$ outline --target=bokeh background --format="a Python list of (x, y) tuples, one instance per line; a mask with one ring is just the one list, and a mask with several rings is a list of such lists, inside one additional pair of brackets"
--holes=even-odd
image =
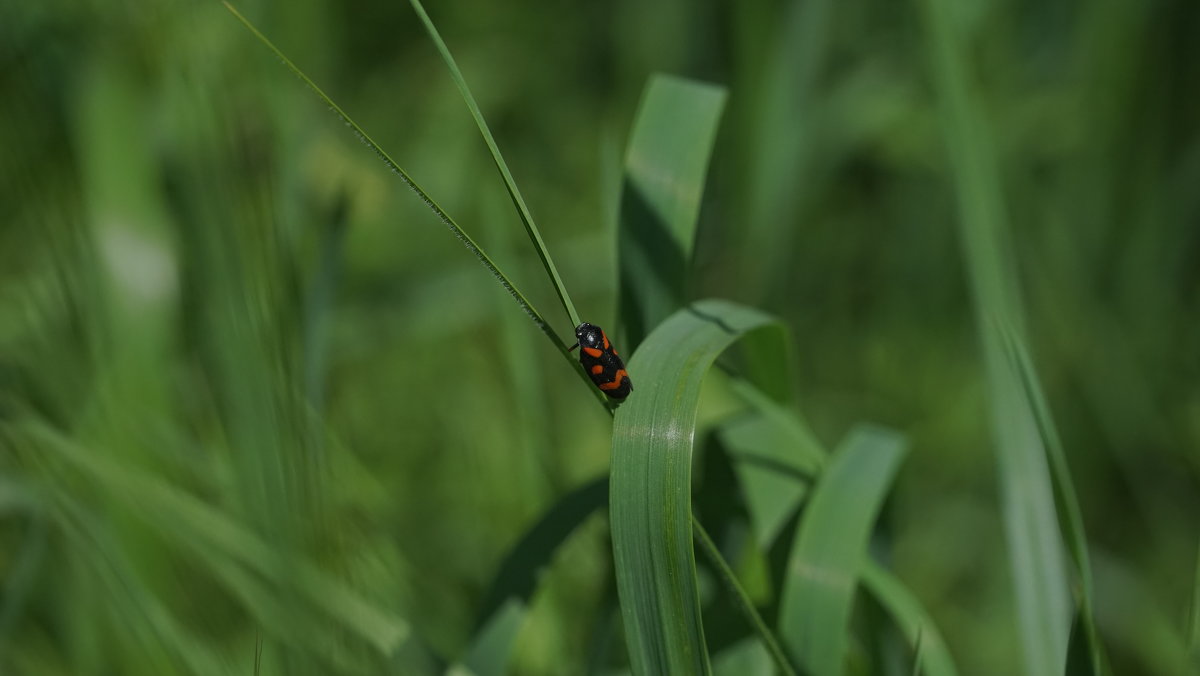
[[(463, 651), (486, 589), (507, 549), (561, 494), (607, 472), (610, 420), (494, 280), (375, 156), (217, 2), (0, 0), (0, 672), (16, 674), (252, 673), (259, 642), (262, 673), (424, 673)], [(437, 1), (427, 7), (461, 65), (585, 319), (615, 323), (615, 240), (623, 150), (643, 85), (657, 71), (724, 85), (730, 92), (711, 165), (693, 267), (693, 295), (731, 298), (775, 313), (791, 328), (802, 412), (828, 446), (863, 419), (905, 432), (912, 448), (883, 516), (894, 568), (930, 611), (964, 674), (1015, 674), (1022, 668), (977, 334), (960, 244), (954, 188), (932, 74), (930, 41), (917, 3), (678, 0), (593, 3)], [(1090, 542), (1099, 626), (1115, 673), (1181, 673), (1186, 667), (1200, 538), (1200, 3), (1184, 1), (1016, 2), (952, 2), (996, 158), (1035, 360), (1068, 456)], [(565, 337), (571, 332), (459, 94), (407, 2), (309, 0), (237, 4), (491, 253)], [(606, 520), (599, 515), (568, 541), (542, 577), (512, 663), (514, 673), (555, 674), (622, 665)], [(419, 643), (389, 666), (376, 658), (371, 642), (400, 626)]]

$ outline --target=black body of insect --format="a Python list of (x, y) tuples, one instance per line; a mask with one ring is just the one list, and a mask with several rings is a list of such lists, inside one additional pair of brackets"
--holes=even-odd
[(612, 399), (620, 400), (626, 398), (632, 390), (632, 384), (623, 362), (611, 344), (604, 331), (599, 327), (586, 322), (580, 324), (576, 329), (577, 344), (568, 349), (580, 348), (580, 361), (589, 376), (599, 389)]

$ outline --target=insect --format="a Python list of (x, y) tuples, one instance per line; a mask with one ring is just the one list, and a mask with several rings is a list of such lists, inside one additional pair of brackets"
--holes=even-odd
[(575, 331), (577, 343), (568, 350), (580, 349), (580, 362), (596, 386), (610, 398), (620, 400), (626, 398), (632, 390), (632, 384), (623, 362), (611, 344), (604, 331), (599, 327), (586, 322), (580, 324)]

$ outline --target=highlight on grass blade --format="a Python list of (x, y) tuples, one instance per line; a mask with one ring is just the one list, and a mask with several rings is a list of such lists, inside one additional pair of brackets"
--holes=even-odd
[(783, 359), (785, 341), (782, 327), (770, 315), (726, 301), (706, 299), (675, 312), (646, 338), (629, 363), (630, 370), (639, 376), (639, 391), (617, 410), (614, 421), (610, 487), (610, 520), (615, 568), (631, 666), (635, 674), (670, 673), (709, 673), (711, 668), (705, 644), (698, 597), (691, 512), (691, 461), (698, 402), (704, 375), (722, 351), (753, 330), (774, 334), (777, 358)]
[(708, 166), (726, 96), (725, 88), (658, 73), (651, 78), (643, 93), (626, 153), (618, 238), (620, 312), (627, 349), (633, 350), (652, 329), (687, 301), (687, 281)]

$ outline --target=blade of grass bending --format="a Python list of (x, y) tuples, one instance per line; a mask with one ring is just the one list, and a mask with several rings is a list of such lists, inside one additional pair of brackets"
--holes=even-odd
[(868, 558), (860, 570), (860, 578), (864, 587), (892, 617), (901, 632), (914, 650), (914, 662), (928, 676), (957, 676), (957, 669), (942, 636), (917, 599), (894, 574)]
[(1020, 376), (1006, 355), (1001, 327), (1024, 337), (1023, 312), (1007, 227), (998, 165), (987, 125), (966, 70), (971, 61), (950, 0), (924, 0), (922, 7), (935, 87), (946, 132), (946, 145), (957, 193), (962, 246), (975, 309), (985, 371), (1017, 614), (1017, 626), (1026, 674), (1051, 674), (1061, 672), (1065, 661), (1072, 615), (1062, 537), (1055, 508), (1051, 476), (1033, 408), (1022, 387)]
[(796, 671), (789, 662), (778, 642), (748, 596), (711, 538), (693, 515), (693, 525), (695, 540), (718, 572), (741, 610), (756, 632), (760, 640), (775, 664), (779, 673), (788, 676), (796, 676)]
[[(225, 6), (255, 37), (269, 49), (346, 124), (365, 145), (414, 192), (446, 226), (477, 258), (501, 284), (541, 331), (547, 336), (582, 379), (594, 390), (587, 375), (574, 357), (567, 351), (567, 347), (538, 311), (474, 240), (416, 183), (414, 179), (395, 162), (360, 126), (244, 16), (226, 0), (222, 0)], [(598, 400), (604, 404), (604, 396), (597, 392)]]
[(756, 310), (725, 301), (706, 300), (677, 311), (648, 336), (629, 362), (629, 372), (637, 375), (637, 390), (615, 413), (610, 479), (610, 520), (615, 569), (632, 673), (710, 673), (698, 597), (691, 517), (691, 461), (698, 403), (703, 378), (717, 356), (738, 339), (751, 331), (775, 329), (778, 336), (778, 354), (784, 355), (783, 327), (772, 317)]
[(625, 334), (622, 344), (633, 351), (649, 331), (686, 302), (688, 273), (710, 155), (726, 97), (724, 88), (659, 74), (651, 78), (643, 93), (627, 149), (621, 197), (618, 247), (620, 281), (619, 310)]
[(859, 571), (864, 559), (868, 541), (879, 510), (905, 452), (904, 439), (892, 431), (868, 425), (857, 425), (835, 452), (813, 491), (797, 529), (782, 586), (778, 630), (792, 658), (813, 676), (840, 675), (845, 655), (849, 620)]
[[(1065, 454), (1030, 355), (1020, 339), (1013, 331), (1001, 327), (1009, 357), (1020, 378), (1026, 396), (1031, 405), (1050, 465), (1052, 484), (1056, 504), (1070, 554), (1079, 580), (1077, 626), (1082, 627), (1084, 648), (1092, 675), (1102, 674), (1102, 648), (1096, 630), (1092, 597), (1092, 577), (1083, 522)], [(1078, 649), (1071, 654), (1078, 655)], [(1081, 658), (1074, 657), (1075, 663)]]
[(573, 327), (582, 322), (561, 279), (531, 214), (476, 102), (468, 87), (462, 74), (448, 48), (419, 0), (410, 0), (411, 5), (423, 24), (448, 68), (482, 135), (529, 236), (564, 308), (569, 317)]

